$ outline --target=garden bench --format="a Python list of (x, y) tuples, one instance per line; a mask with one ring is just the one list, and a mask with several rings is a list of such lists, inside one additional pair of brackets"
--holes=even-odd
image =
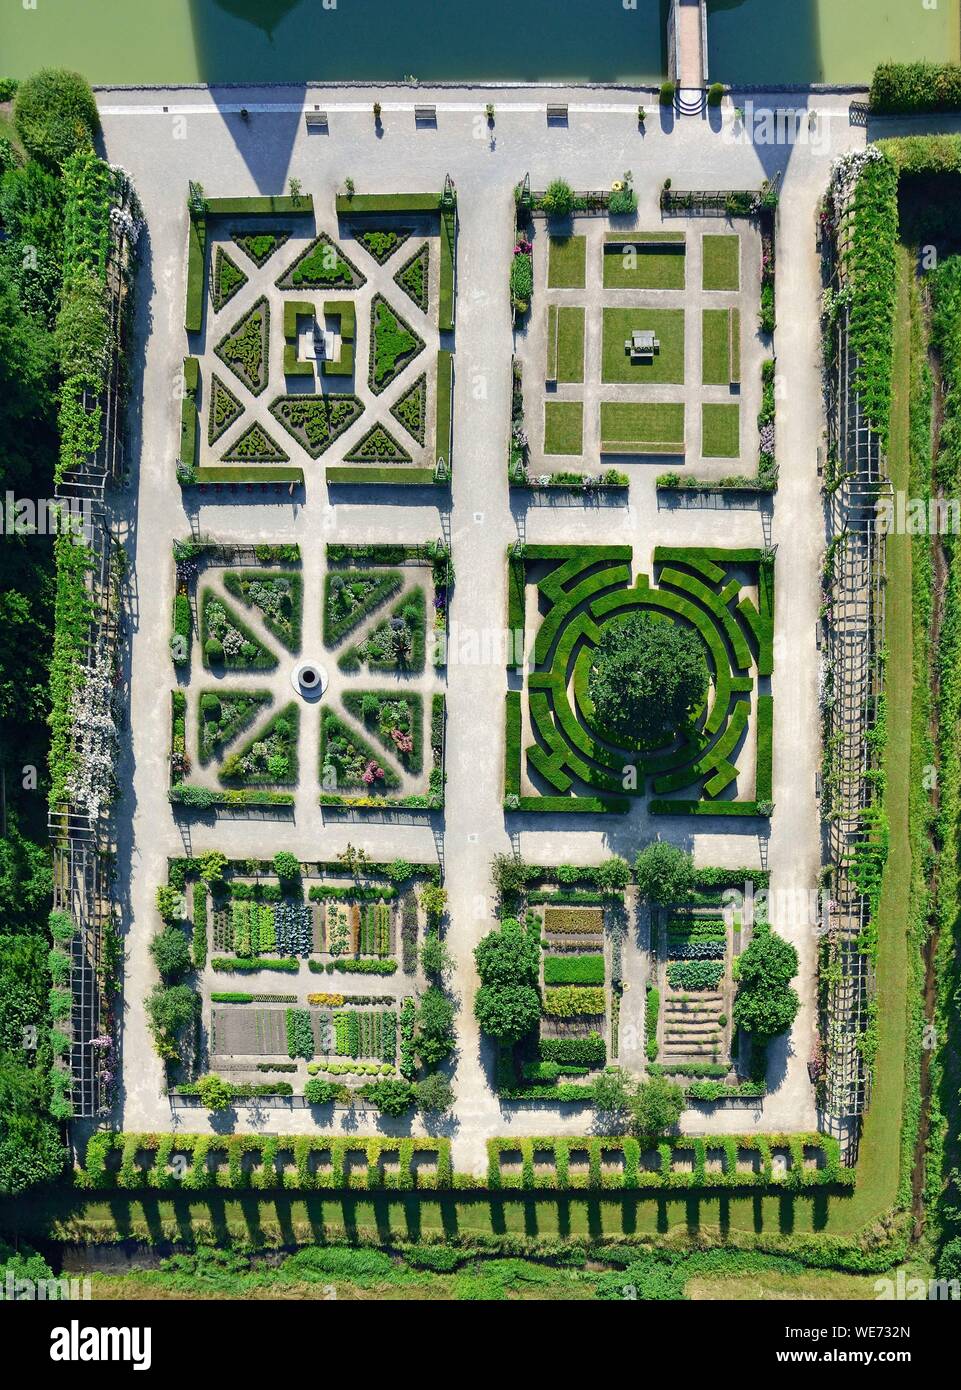
[(432, 104), (415, 105), (414, 113), (415, 115), (415, 124), (429, 124), (436, 125), (436, 106)]
[(547, 104), (547, 122), (562, 122), (566, 123), (568, 120), (568, 104)]
[(328, 113), (324, 110), (316, 109), (312, 111), (305, 112), (305, 123), (307, 131), (318, 130), (328, 132)]

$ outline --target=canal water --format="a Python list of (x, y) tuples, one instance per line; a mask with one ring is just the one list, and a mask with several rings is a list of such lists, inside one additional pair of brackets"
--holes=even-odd
[[(159, 84), (367, 79), (528, 80), (658, 81), (665, 75), (665, 0), (376, 0), (75, 0), (5, 0), (0, 9), (0, 76), (22, 77), (44, 64), (79, 68), (93, 83)], [(710, 77), (735, 84), (867, 82), (876, 63), (892, 57), (959, 60), (959, 0), (709, 0)]]

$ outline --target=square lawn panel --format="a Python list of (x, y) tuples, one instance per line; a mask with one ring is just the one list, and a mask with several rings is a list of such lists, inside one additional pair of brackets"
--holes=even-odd
[[(606, 240), (622, 243), (624, 249), (603, 252), (603, 283), (605, 288), (618, 289), (683, 289), (685, 285), (686, 247), (683, 233), (640, 232), (635, 243), (623, 234), (609, 234)], [(642, 244), (660, 242), (660, 247)]]
[[(639, 384), (684, 383), (684, 311), (680, 309), (656, 309), (637, 306), (628, 308), (604, 307), (603, 313), (602, 380), (608, 382)], [(624, 346), (634, 330), (651, 330), (659, 342), (659, 349), (649, 361), (633, 361)]]
[(735, 291), (739, 289), (739, 261), (740, 241), (737, 234), (704, 234), (702, 241), (702, 288), (708, 291)]
[(545, 404), (545, 432), (544, 453), (549, 454), (581, 454), (583, 446), (583, 403), (579, 401), (570, 402), (548, 401)]
[(704, 403), (702, 407), (702, 456), (707, 457), (733, 458), (739, 456), (739, 424), (740, 412), (738, 403)]
[(685, 410), (682, 402), (609, 402), (601, 404), (601, 446), (616, 444), (628, 446), (628, 451), (656, 453), (682, 453), (684, 448)]
[(557, 380), (561, 382), (582, 382), (584, 378), (584, 353), (585, 311), (583, 307), (558, 306), (557, 313)]
[(731, 380), (730, 342), (731, 332), (730, 312), (726, 309), (704, 309), (702, 313), (702, 383), (707, 384), (729, 384)]
[(549, 240), (548, 275), (548, 288), (584, 288), (586, 281), (586, 238), (582, 236), (557, 237), (551, 236)]

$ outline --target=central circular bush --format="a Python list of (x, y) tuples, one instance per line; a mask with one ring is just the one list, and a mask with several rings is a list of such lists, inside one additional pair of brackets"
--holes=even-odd
[(704, 701), (708, 688), (709, 674), (702, 640), (692, 628), (683, 627), (667, 618), (641, 613), (604, 627), (592, 662), (588, 687), (599, 727), (615, 742), (619, 737), (654, 748), (673, 742), (689, 722), (692, 712)]

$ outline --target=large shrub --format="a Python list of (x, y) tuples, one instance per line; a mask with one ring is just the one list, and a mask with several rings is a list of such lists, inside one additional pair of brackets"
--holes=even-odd
[(637, 1086), (631, 1100), (632, 1127), (637, 1134), (654, 1137), (664, 1134), (675, 1127), (679, 1120), (685, 1105), (684, 1093), (682, 1087), (662, 1076), (654, 1076)]
[(483, 1031), (503, 1042), (512, 1042), (532, 1031), (537, 1024), (540, 1016), (540, 997), (538, 991), (531, 986), (511, 985), (484, 985), (478, 990), (475, 1000), (475, 1016)]
[(542, 209), (551, 217), (563, 217), (569, 215), (572, 210), (574, 201), (574, 191), (564, 179), (558, 178), (551, 181), (541, 201)]
[(642, 897), (658, 904), (683, 903), (687, 898), (694, 884), (694, 868), (692, 855), (679, 847), (662, 841), (654, 841), (637, 854), (635, 861), (635, 874), (639, 892)]
[(101, 127), (95, 100), (90, 86), (80, 74), (61, 69), (45, 68), (19, 85), (14, 104), (14, 120), (16, 131), (29, 155), (47, 164), (59, 166), (76, 150), (90, 146)]
[(416, 1050), (425, 1067), (434, 1067), (451, 1053), (454, 1047), (454, 1003), (439, 987), (431, 986), (422, 995), (417, 1016)]
[(150, 951), (160, 975), (166, 981), (173, 981), (183, 976), (190, 967), (190, 952), (186, 936), (179, 927), (171, 925), (155, 936), (150, 944)]
[(702, 640), (693, 630), (642, 612), (603, 629), (589, 676), (589, 690), (600, 727), (615, 737), (656, 747), (672, 740), (688, 721), (692, 710), (705, 699), (708, 683), (708, 670)]
[(789, 983), (798, 972), (798, 958), (795, 947), (765, 926), (757, 926), (749, 946), (734, 962), (733, 975), (739, 986), (733, 1009), (734, 1023), (763, 1042), (791, 1027), (799, 1007), (798, 996)]

